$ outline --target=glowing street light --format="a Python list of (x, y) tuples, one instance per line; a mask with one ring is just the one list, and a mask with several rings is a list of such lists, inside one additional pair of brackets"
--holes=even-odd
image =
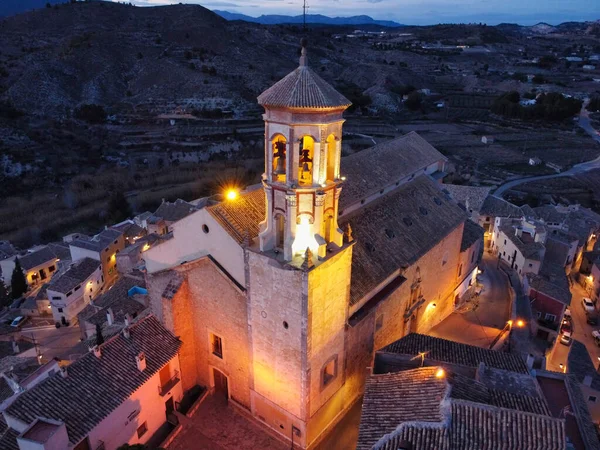
[(435, 375), (437, 378), (441, 378), (444, 377), (445, 373), (445, 371), (441, 368), (437, 370)]
[(516, 324), (517, 326), (517, 327), (521, 328), (524, 327), (525, 324), (523, 320), (518, 320)]
[(226, 193), (226, 198), (231, 201), (236, 200), (238, 197), (238, 192), (234, 189), (228, 189)]

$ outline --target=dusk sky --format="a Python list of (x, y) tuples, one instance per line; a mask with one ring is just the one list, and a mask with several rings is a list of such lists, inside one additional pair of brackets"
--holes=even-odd
[[(508, 22), (529, 25), (541, 22), (556, 24), (568, 21), (600, 20), (600, 0), (309, 0), (310, 14), (321, 14), (331, 16), (369, 15), (377, 19), (394, 20), (401, 23), (418, 25), (453, 22), (484, 22), (490, 24)], [(255, 16), (271, 14), (299, 15), (302, 11), (302, 0), (207, 0), (203, 2), (196, 0), (131, 0), (134, 4), (142, 6), (163, 5), (182, 3), (198, 3), (210, 9), (225, 10)]]

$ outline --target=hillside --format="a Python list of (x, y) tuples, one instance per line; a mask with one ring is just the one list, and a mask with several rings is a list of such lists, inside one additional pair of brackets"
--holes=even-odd
[[(343, 26), (348, 25), (375, 25), (387, 27), (399, 27), (404, 25), (393, 21), (378, 20), (366, 15), (343, 17), (330, 17), (318, 14), (319, 15), (306, 14), (306, 24), (333, 25)], [(242, 14), (226, 11), (214, 10), (215, 13), (228, 20), (239, 20), (267, 25), (284, 24), (300, 24), (304, 23), (304, 15), (295, 16), (281, 15), (262, 15), (258, 17), (254, 17)]]

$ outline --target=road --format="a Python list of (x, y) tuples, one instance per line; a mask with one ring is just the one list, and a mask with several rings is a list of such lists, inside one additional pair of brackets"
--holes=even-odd
[(484, 251), (484, 256), (479, 266), (484, 272), (478, 277), (483, 285), (483, 289), (478, 299), (474, 299), (458, 311), (453, 313), (442, 322), (433, 328), (428, 334), (438, 337), (477, 346), (488, 347), (504, 327), (509, 319), (511, 301), (507, 276), (497, 268), (497, 258)]
[[(581, 298), (590, 296), (585, 291), (578, 283), (574, 283), (571, 288), (572, 298), (570, 309), (573, 320), (573, 339), (583, 343), (586, 347), (593, 363), (598, 365), (598, 357), (600, 357), (600, 348), (596, 345), (591, 333), (595, 329), (600, 329), (600, 324), (595, 326), (587, 324), (585, 314), (581, 304)], [(561, 370), (558, 368), (560, 363), (564, 364), (567, 353), (565, 350), (567, 347), (559, 343), (557, 339), (553, 353), (547, 365), (550, 370)]]
[(58, 329), (54, 327), (42, 329), (24, 330), (21, 334), (29, 338), (35, 337), (44, 360), (49, 360), (53, 358), (57, 358), (67, 360), (74, 360), (86, 353), (88, 350), (83, 343), (80, 342), (80, 331), (78, 326), (71, 326), (69, 327), (62, 327)]
[[(517, 186), (526, 182), (540, 181), (550, 179), (581, 174), (596, 169), (600, 169), (600, 156), (593, 160), (575, 165), (570, 169), (564, 172), (555, 174), (527, 177), (512, 180), (505, 183), (496, 189), (494, 195), (501, 198), (505, 192)], [(588, 133), (596, 142), (600, 143), (600, 134), (592, 127), (588, 112), (585, 108), (587, 104), (587, 100), (583, 105), (579, 116), (578, 125)]]

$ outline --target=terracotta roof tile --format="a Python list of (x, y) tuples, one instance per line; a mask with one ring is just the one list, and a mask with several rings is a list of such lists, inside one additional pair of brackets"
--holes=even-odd
[(350, 223), (356, 243), (353, 250), (351, 289), (351, 304), (356, 304), (400, 268), (416, 261), (466, 220), (466, 214), (457, 204), (442, 193), (438, 185), (427, 176), (421, 176), (391, 192), (387, 195), (344, 218), (340, 225), (345, 230), (346, 223)]
[(410, 355), (414, 356), (422, 352), (427, 352), (427, 358), (431, 360), (477, 368), (481, 362), (490, 367), (526, 374), (528, 370), (526, 365), (520, 356), (513, 354), (491, 350), (434, 337), (415, 333), (412, 333), (379, 350), (383, 352)]
[(91, 276), (94, 272), (100, 268), (100, 261), (87, 257), (76, 262), (64, 273), (52, 279), (46, 290), (48, 290), (65, 294), (81, 284)]
[(424, 168), (438, 161), (446, 161), (446, 157), (415, 132), (411, 132), (403, 136), (374, 146), (341, 159), (341, 174), (348, 179), (344, 182), (340, 203), (340, 211), (368, 196), (416, 172), (421, 173)]
[(262, 186), (241, 194), (235, 201), (224, 201), (216, 205), (208, 207), (207, 210), (240, 245), (243, 242), (245, 234), (248, 233), (251, 240), (256, 239), (259, 233), (259, 225), (265, 218), (265, 194)]
[(307, 66), (300, 66), (281, 80), (261, 94), (258, 98), (258, 103), (263, 106), (277, 108), (320, 109), (347, 108), (352, 103)]
[[(4, 413), (28, 424), (40, 416), (65, 422), (71, 444), (76, 444), (82, 439), (98, 424), (125, 401), (132, 393), (145, 383), (165, 365), (176, 356), (182, 343), (153, 316), (149, 316), (130, 326), (130, 338), (125, 338), (121, 333), (101, 345), (102, 357), (98, 358), (90, 352), (67, 367), (67, 378), (58, 373), (21, 394)], [(141, 351), (145, 353), (147, 366), (143, 372), (137, 369), (135, 358)]]

